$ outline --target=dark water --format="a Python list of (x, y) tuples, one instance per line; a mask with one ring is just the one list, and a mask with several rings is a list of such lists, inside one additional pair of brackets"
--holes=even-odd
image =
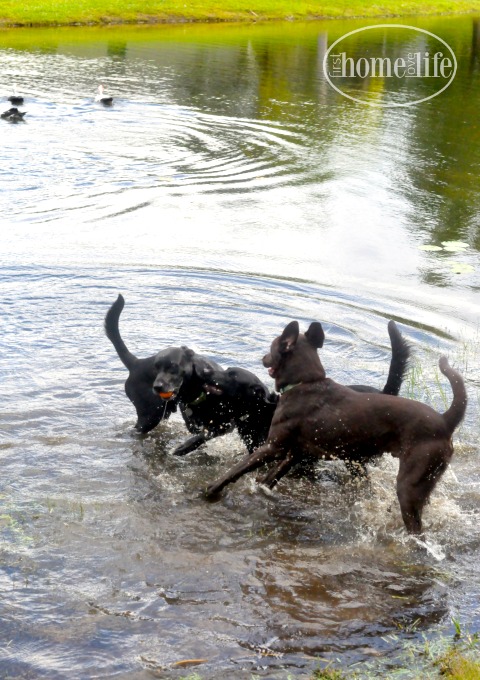
[[(320, 64), (327, 45), (360, 22), (296, 25), (8, 31), (0, 32), (0, 90), (6, 98), (14, 81), (25, 96), (26, 124), (1, 124), (0, 368), (2, 395), (0, 430), (0, 674), (2, 678), (179, 678), (198, 673), (203, 678), (306, 678), (326, 661), (385, 678), (402, 662), (405, 647), (452, 635), (452, 616), (473, 633), (480, 624), (478, 412), (479, 392), (478, 288), (479, 284), (480, 67), (477, 23), (470, 17), (414, 22), (449, 41), (460, 64), (455, 82), (439, 97), (409, 109), (374, 109), (343, 99), (325, 82)], [(132, 434), (135, 412), (122, 391), (126, 373), (102, 330), (103, 316), (120, 291), (127, 299), (120, 326), (130, 350), (143, 357), (171, 344), (187, 344), (226, 365), (243, 365), (270, 382), (259, 360), (287, 320), (322, 321), (328, 337), (321, 356), (329, 374), (340, 382), (384, 383), (390, 355), (386, 321), (394, 317), (415, 348), (415, 361), (402, 392), (443, 409), (451, 394), (437, 370), (438, 355), (445, 352), (466, 377), (470, 398), (467, 418), (455, 435), (456, 456), (425, 512), (426, 546), (406, 537), (395, 496), (396, 463), (388, 457), (370, 471), (370, 484), (353, 489), (341, 464), (319, 467), (316, 481), (290, 477), (269, 495), (247, 477), (228, 489), (218, 504), (205, 503), (199, 492), (245, 451), (236, 435), (227, 436), (180, 460), (169, 453), (187, 434), (178, 417), (141, 440)], [(114, 107), (105, 110), (92, 101), (99, 81), (115, 96)], [(420, 246), (465, 241), (462, 250), (423, 251)], [(408, 655), (411, 674), (424, 673), (420, 654)], [(188, 659), (199, 659), (198, 665), (174, 665)]]

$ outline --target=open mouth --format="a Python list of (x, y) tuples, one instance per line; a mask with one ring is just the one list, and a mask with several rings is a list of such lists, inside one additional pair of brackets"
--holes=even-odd
[(276, 369), (273, 367), (269, 367), (268, 370), (269, 375), (273, 378), (275, 377)]

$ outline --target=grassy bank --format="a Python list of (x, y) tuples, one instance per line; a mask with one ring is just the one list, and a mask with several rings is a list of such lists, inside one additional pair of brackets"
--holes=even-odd
[(436, 2), (385, 0), (372, 4), (364, 0), (327, 0), (323, 2), (307, 0), (223, 0), (30, 0), (26, 3), (20, 3), (16, 0), (0, 0), (0, 26), (15, 26), (83, 25), (117, 23), (154, 23), (206, 21), (247, 21), (297, 19), (406, 16), (433, 14), (450, 14), (472, 12), (480, 12), (480, 0), (440, 0)]

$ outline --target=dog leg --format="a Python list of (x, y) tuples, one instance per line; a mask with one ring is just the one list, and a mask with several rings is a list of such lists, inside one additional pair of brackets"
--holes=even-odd
[(401, 456), (399, 470), (397, 478), (397, 494), (405, 527), (410, 534), (422, 535), (422, 511), (438, 481), (448, 466), (453, 450), (451, 443), (443, 444), (436, 442), (431, 442), (413, 447)]
[(270, 460), (277, 458), (282, 452), (267, 443), (258, 449), (252, 454), (245, 457), (236, 465), (231, 468), (226, 474), (207, 488), (206, 493), (207, 498), (217, 495), (225, 486), (236, 481), (243, 475), (260, 467)]
[(195, 450), (205, 443), (209, 438), (206, 433), (201, 433), (191, 437), (187, 439), (180, 445), (173, 450), (173, 455), (182, 456), (187, 454)]
[(137, 421), (134, 427), (140, 434), (146, 434), (156, 427), (162, 420), (167, 420), (175, 409), (175, 404), (168, 404), (155, 412), (150, 407), (150, 411), (144, 410), (143, 412), (137, 409)]
[(173, 454), (183, 456), (195, 450), (208, 441), (218, 436), (230, 433), (234, 430), (234, 426), (232, 424), (231, 426), (223, 428), (219, 431), (215, 432), (203, 432), (193, 436), (184, 441), (183, 443), (174, 449)]
[(282, 477), (286, 475), (292, 467), (296, 461), (291, 451), (287, 456), (277, 465), (272, 468), (267, 474), (257, 479), (257, 482), (273, 489)]

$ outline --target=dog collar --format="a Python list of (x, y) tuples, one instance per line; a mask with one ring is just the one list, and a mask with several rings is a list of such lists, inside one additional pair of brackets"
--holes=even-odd
[(195, 406), (204, 401), (207, 397), (206, 393), (202, 392), (200, 396), (196, 399), (193, 401), (188, 403), (188, 406)]
[(285, 386), (279, 389), (279, 393), (282, 394), (303, 383), (300, 382), (298, 383), (292, 384), (288, 384)]

